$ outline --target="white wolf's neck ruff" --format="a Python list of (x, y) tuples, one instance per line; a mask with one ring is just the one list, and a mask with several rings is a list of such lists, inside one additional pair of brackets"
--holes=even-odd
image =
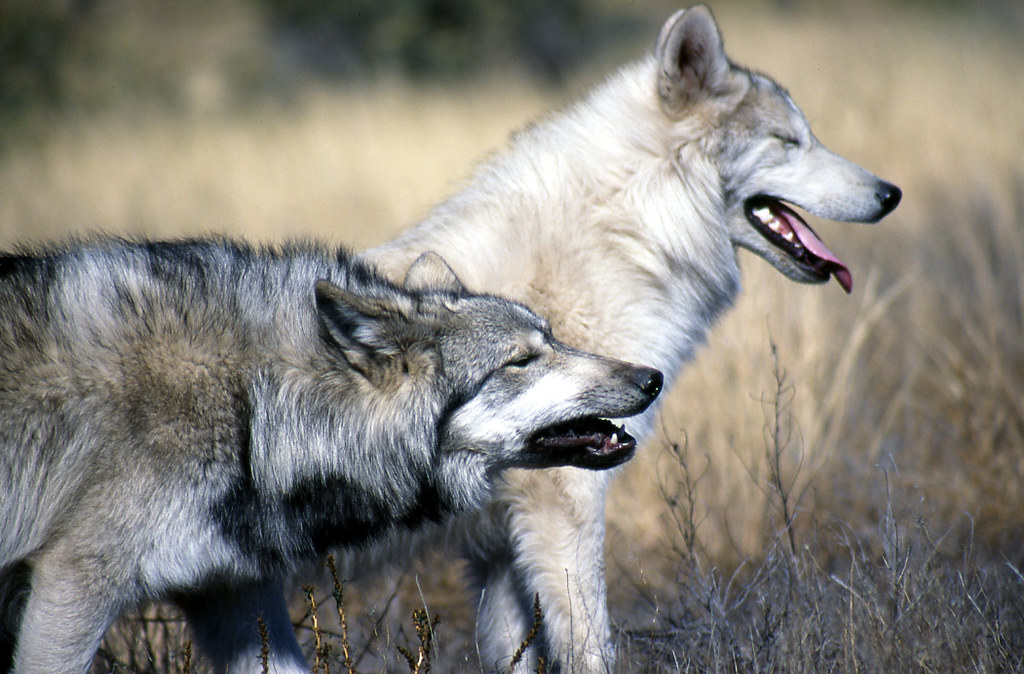
[[(656, 64), (652, 57), (625, 68), (575, 105), (514, 135), (510, 147), (481, 165), (460, 192), (436, 208), (421, 224), (367, 255), (386, 270), (400, 275), (421, 250), (435, 250), (445, 257), (471, 289), (512, 296), (552, 319), (557, 335), (577, 346), (655, 366), (672, 378), (704, 340), (710, 324), (738, 292), (739, 276), (735, 252), (724, 229), (719, 172), (699, 151), (699, 142), (684, 143), (700, 136), (699, 120), (671, 120), (661, 111), (656, 86)], [(650, 337), (638, 345), (635, 333)]]

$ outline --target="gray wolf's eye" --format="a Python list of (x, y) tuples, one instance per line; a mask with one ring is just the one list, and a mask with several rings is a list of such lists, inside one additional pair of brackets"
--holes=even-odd
[(503, 367), (522, 368), (527, 366), (538, 359), (538, 355), (534, 353), (524, 353), (517, 356), (505, 364)]

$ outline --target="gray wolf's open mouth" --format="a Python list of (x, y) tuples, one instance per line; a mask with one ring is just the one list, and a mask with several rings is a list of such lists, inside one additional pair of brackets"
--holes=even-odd
[(850, 293), (852, 289), (852, 275), (846, 266), (822, 241), (798, 214), (778, 199), (764, 195), (758, 195), (745, 201), (745, 213), (748, 220), (757, 231), (768, 241), (791, 257), (799, 266), (809, 272), (823, 282), (833, 275), (846, 292)]
[(541, 430), (531, 438), (530, 445), (537, 450), (547, 453), (563, 454), (569, 464), (581, 467), (597, 469), (608, 468), (621, 464), (632, 456), (636, 447), (636, 440), (622, 428), (605, 419), (589, 417), (564, 423)]

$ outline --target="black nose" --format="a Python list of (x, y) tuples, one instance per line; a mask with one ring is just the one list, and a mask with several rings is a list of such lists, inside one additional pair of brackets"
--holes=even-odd
[(642, 391), (646, 395), (652, 399), (656, 398), (662, 390), (664, 377), (661, 372), (657, 370), (648, 368), (639, 368), (635, 380), (636, 384)]
[(895, 209), (900, 202), (902, 197), (902, 192), (897, 186), (887, 183), (882, 183), (879, 189), (875, 194), (881, 206), (882, 210), (878, 217), (883, 217)]

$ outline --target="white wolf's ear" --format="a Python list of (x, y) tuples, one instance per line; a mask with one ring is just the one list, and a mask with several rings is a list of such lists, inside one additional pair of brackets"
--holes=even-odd
[(421, 254), (410, 267), (405, 277), (404, 286), (408, 291), (419, 291), (438, 290), (459, 294), (466, 292), (466, 288), (446, 261), (437, 253), (430, 250)]
[(682, 116), (691, 105), (707, 97), (719, 94), (727, 94), (731, 89), (730, 63), (725, 54), (722, 40), (716, 22), (707, 6), (700, 5), (689, 9), (679, 10), (664, 24), (658, 37), (655, 53), (659, 66), (658, 86), (663, 108), (668, 115), (675, 117)]
[(353, 367), (370, 380), (374, 380), (383, 356), (396, 352), (394, 337), (390, 334), (389, 325), (393, 325), (396, 320), (404, 320), (410, 307), (402, 307), (402, 298), (386, 293), (367, 295), (349, 291), (325, 280), (318, 280), (315, 287), (315, 298), (320, 323), (330, 340)]

